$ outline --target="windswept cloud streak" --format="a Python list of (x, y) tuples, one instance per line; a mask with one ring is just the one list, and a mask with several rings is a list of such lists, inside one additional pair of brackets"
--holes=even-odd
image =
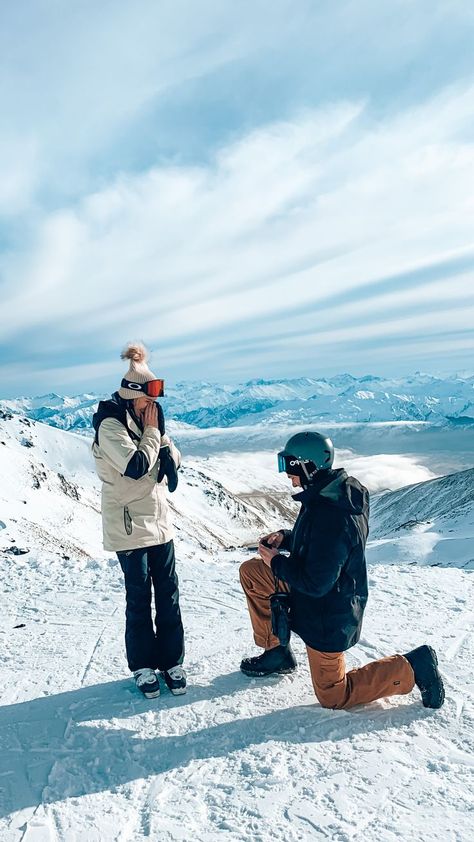
[[(118, 126), (106, 105), (101, 129), (89, 139), (92, 148), (73, 147), (89, 175), (54, 207), (39, 203), (40, 172), (18, 185), (17, 211), (30, 203), (20, 247), (16, 222), (9, 229), (13, 244), (0, 259), (4, 320), (0, 350), (6, 391), (23, 384), (30, 390), (44, 386), (77, 388), (106, 381), (124, 340), (138, 335), (151, 345), (168, 376), (217, 378), (335, 373), (343, 369), (389, 374), (394, 364), (393, 346), (401, 346), (397, 361), (408, 369), (422, 364), (437, 370), (467, 365), (462, 352), (472, 350), (474, 249), (471, 185), (474, 181), (474, 86), (465, 77), (438, 90), (439, 80), (432, 78), (432, 90), (410, 103), (406, 88), (400, 87), (398, 107), (383, 108), (372, 78), (381, 56), (369, 53), (366, 87), (347, 83), (345, 95), (298, 103), (283, 118), (261, 121), (259, 126), (227, 134), (223, 127), (205, 153), (192, 160), (159, 160), (134, 172), (106, 172), (94, 189), (89, 157), (110, 142)], [(271, 35), (262, 35), (260, 4), (251, 37), (247, 18), (231, 31), (229, 6), (215, 18), (199, 21), (152, 56), (147, 38), (135, 74), (124, 87), (124, 121), (167, 84), (176, 91), (201, 77), (217, 86), (218, 68), (253, 66), (259, 43), (265, 56)], [(283, 22), (289, 18), (290, 5), (280, 2), (270, 27), (277, 51), (282, 50)], [(399, 40), (401, 60), (417, 49), (404, 39), (397, 26), (386, 36), (389, 52)], [(303, 4), (291, 27), (305, 45), (304, 24), (313, 25), (309, 4)], [(433, 45), (439, 38), (444, 4), (439, 2), (428, 27)], [(339, 65), (332, 61), (320, 71), (335, 84)], [(452, 31), (461, 24), (461, 8), (453, 4)], [(160, 38), (177, 24), (169, 14)], [(14, 183), (3, 186), (14, 207)], [(122, 35), (114, 24), (110, 37), (119, 45)], [(327, 6), (325, 24), (340, 17)], [(41, 150), (48, 131), (32, 149)], [(347, 14), (355, 12), (354, 3), (346, 3)], [(262, 79), (270, 72), (264, 62), (261, 69)], [(315, 47), (324, 48), (321, 33)], [(79, 26), (78, 45), (85, 36)], [(125, 5), (118, 18), (124, 23)]]

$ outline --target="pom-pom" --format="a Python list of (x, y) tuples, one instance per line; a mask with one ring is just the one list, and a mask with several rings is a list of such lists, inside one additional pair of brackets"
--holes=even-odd
[(128, 343), (124, 349), (121, 354), (121, 359), (129, 359), (135, 362), (139, 363), (143, 363), (147, 361), (148, 357), (148, 353), (146, 347), (141, 343)]

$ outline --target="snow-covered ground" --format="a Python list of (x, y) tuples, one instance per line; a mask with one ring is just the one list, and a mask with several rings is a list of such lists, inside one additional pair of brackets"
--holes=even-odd
[(455, 566), (474, 571), (474, 467), (466, 470), (394, 491), (375, 497), (372, 503), (371, 536), (368, 557), (371, 562), (406, 563), (434, 566)]
[[(447, 691), (446, 705), (438, 712), (424, 710), (416, 692), (346, 712), (322, 710), (313, 697), (303, 644), (294, 641), (300, 669), (292, 676), (253, 681), (239, 673), (240, 656), (254, 651), (245, 605), (238, 581), (238, 565), (249, 553), (241, 546), (267, 529), (292, 519), (286, 484), (273, 475), (270, 454), (224, 449), (212, 461), (195, 454), (187, 462), (177, 493), (171, 497), (178, 529), (177, 553), (187, 645), (188, 695), (177, 698), (164, 689), (160, 700), (144, 701), (128, 677), (123, 648), (124, 598), (121, 573), (116, 558), (101, 549), (99, 498), (87, 439), (17, 418), (0, 421), (0, 563), (2, 567), (0, 754), (0, 839), (4, 842), (120, 842), (143, 840), (253, 840), (335, 840), (339, 842), (466, 841), (474, 838), (473, 577), (467, 568), (430, 565), (429, 557), (406, 558), (397, 542), (417, 535), (416, 523), (396, 532), (406, 507), (406, 521), (426, 519), (439, 533), (460, 535), (467, 544), (450, 546), (449, 564), (463, 564), (473, 538), (469, 475), (433, 481), (431, 468), (407, 455), (404, 470), (415, 469), (412, 481), (428, 479), (413, 490), (392, 491), (374, 502), (374, 562), (370, 566), (371, 593), (361, 642), (347, 654), (348, 667), (429, 641), (438, 651)], [(358, 463), (360, 477), (376, 488), (399, 488), (400, 463), (371, 457)], [(383, 540), (391, 542), (385, 558), (376, 552)], [(13, 546), (30, 552), (15, 556)], [(454, 512), (450, 523), (448, 498)]]

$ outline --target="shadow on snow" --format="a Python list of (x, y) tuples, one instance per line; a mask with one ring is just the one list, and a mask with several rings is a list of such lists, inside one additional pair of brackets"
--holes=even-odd
[[(61, 801), (67, 798), (108, 791), (132, 781), (183, 767), (195, 760), (226, 756), (232, 752), (274, 741), (290, 744), (316, 743), (329, 740), (335, 742), (364, 733), (371, 733), (405, 726), (429, 715), (418, 703), (400, 705), (387, 709), (376, 703), (348, 712), (323, 709), (316, 703), (285, 708), (249, 718), (241, 718), (180, 734), (159, 734), (174, 721), (162, 722), (161, 712), (196, 705), (194, 723), (199, 720), (199, 703), (221, 698), (250, 687), (239, 671), (217, 678), (208, 685), (193, 685), (186, 696), (176, 697), (166, 694), (153, 703), (139, 697), (130, 680), (99, 684), (0, 708), (0, 815), (5, 816), (24, 808)], [(148, 721), (145, 736), (142, 723), (140, 732), (124, 726), (123, 719), (156, 711), (156, 721)], [(207, 705), (201, 717), (210, 717)], [(179, 717), (173, 723), (179, 727)]]

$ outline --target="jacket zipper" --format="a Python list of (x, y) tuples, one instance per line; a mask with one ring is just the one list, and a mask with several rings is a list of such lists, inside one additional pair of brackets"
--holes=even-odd
[(124, 525), (127, 536), (132, 534), (133, 525), (128, 506), (124, 506)]

